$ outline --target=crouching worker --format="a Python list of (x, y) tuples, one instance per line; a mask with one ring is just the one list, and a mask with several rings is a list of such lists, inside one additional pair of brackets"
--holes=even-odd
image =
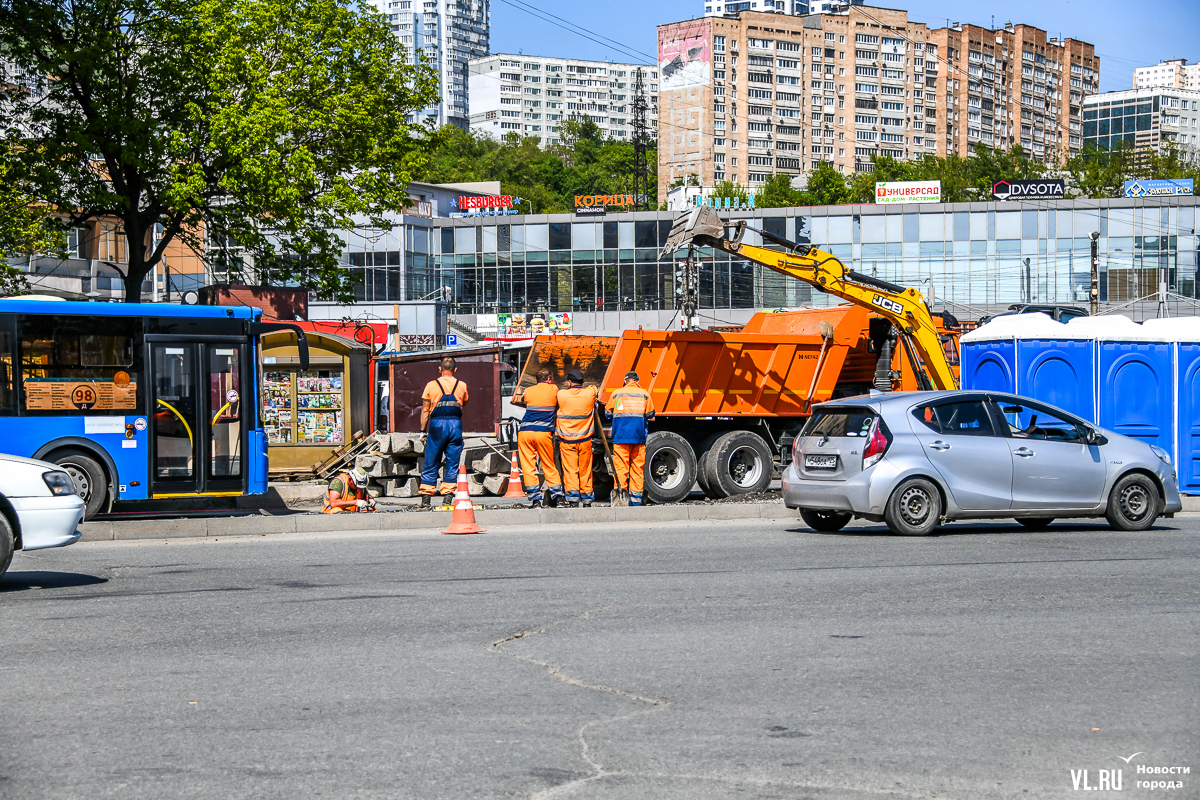
[(513, 404), (526, 409), (517, 438), (519, 463), (522, 477), (522, 485), (531, 507), (539, 507), (542, 502), (542, 491), (537, 473), (539, 462), (552, 505), (557, 505), (564, 497), (562, 480), (555, 463), (553, 437), (556, 420), (557, 402), (557, 388), (551, 379), (552, 375), (549, 369), (543, 368), (537, 372), (537, 383), (527, 389), (518, 389), (512, 400)]
[(357, 467), (352, 470), (340, 474), (331, 481), (322, 503), (322, 513), (363, 512), (375, 511), (375, 503), (369, 496), (366, 489), (368, 478), (366, 472)]
[(635, 371), (626, 374), (623, 387), (613, 392), (606, 406), (606, 415), (612, 422), (613, 459), (618, 487), (628, 489), (630, 506), (641, 506), (643, 502), (645, 456), (648, 422), (655, 414), (650, 394), (638, 384), (638, 375)]

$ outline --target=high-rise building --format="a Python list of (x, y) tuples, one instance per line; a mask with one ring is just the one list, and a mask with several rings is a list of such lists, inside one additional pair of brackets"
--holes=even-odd
[(1200, 63), (1188, 65), (1185, 58), (1163, 60), (1154, 66), (1135, 68), (1132, 89), (1166, 88), (1200, 90)]
[(704, 0), (704, 16), (731, 16), (746, 11), (802, 16), (811, 13), (827, 13), (837, 11), (848, 5), (863, 5), (866, 0)]
[(834, 13), (817, 13), (796, 17), (751, 11), (668, 24), (658, 27), (660, 81), (659, 150), (659, 197), (672, 183), (693, 177), (703, 187), (728, 179), (754, 188), (775, 174), (802, 175), (824, 160), (845, 174), (872, 170), (872, 155), (913, 161), (924, 154), (967, 154), (976, 142), (1004, 150), (1019, 142), (1038, 158), (1059, 163), (1081, 147), (1081, 98), (1097, 91), (1099, 63), (1090, 44), (1068, 39), (1061, 42), (1030, 26), (1010, 26), (997, 30), (958, 25), (937, 31), (909, 20), (905, 11), (849, 4)]
[(1059, 163), (1081, 149), (1082, 99), (1098, 91), (1099, 61), (1092, 44), (1069, 38), (1048, 37), (1045, 31), (1031, 26), (1010, 24), (998, 29), (955, 23), (950, 27), (932, 31), (929, 38), (943, 55), (946, 68), (937, 74), (937, 99), (945, 101), (947, 123), (939, 133), (947, 152), (965, 156), (979, 143), (1006, 151), (1018, 144), (1036, 160)]
[(803, 175), (824, 160), (845, 174), (870, 170), (870, 156), (884, 154), (907, 160), (926, 152), (944, 154), (938, 137), (925, 127), (937, 123), (936, 109), (926, 104), (926, 83), (933, 80), (935, 55), (926, 51), (929, 32), (924, 24), (909, 22), (904, 11), (854, 5), (836, 13), (795, 17), (749, 11), (730, 17), (712, 16), (658, 27), (659, 64), (661, 71), (659, 129), (659, 197), (676, 181), (694, 176), (702, 187), (728, 180), (754, 187), (776, 174)]
[(469, 66), (470, 130), (501, 139), (510, 132), (540, 137), (542, 145), (561, 143), (558, 127), (564, 120), (587, 117), (593, 120), (608, 137), (626, 141), (633, 140), (633, 107), (639, 70), (646, 100), (648, 133), (651, 143), (657, 134), (659, 68), (652, 66), (509, 54), (497, 54), (471, 60)]
[(1195, 150), (1200, 144), (1200, 91), (1158, 87), (1154, 88), (1141, 88), (1093, 95), (1083, 100), (1083, 143), (1101, 149), (1107, 149), (1123, 142), (1135, 148), (1160, 151), (1163, 144), (1174, 141), (1182, 148)]
[(436, 104), (415, 113), (414, 118), (419, 121), (432, 120), (438, 125), (451, 124), (468, 129), (468, 61), (488, 54), (490, 29), (490, 0), (370, 0), (371, 4), (386, 16), (394, 33), (414, 56), (419, 50), (432, 62), (440, 79), (440, 97)]

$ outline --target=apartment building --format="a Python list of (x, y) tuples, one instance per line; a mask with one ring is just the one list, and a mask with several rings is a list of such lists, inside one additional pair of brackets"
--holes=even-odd
[(944, 139), (936, 134), (945, 112), (934, 90), (939, 69), (938, 50), (930, 45), (927, 26), (909, 21), (904, 11), (854, 5), (837, 12), (796, 17), (750, 11), (731, 17), (712, 16), (658, 27), (659, 63), (661, 67), (659, 133), (659, 196), (664, 198), (671, 183), (695, 175), (703, 187), (726, 179), (753, 187), (780, 173), (799, 177), (824, 160), (845, 174), (870, 170), (873, 154), (912, 160), (924, 153), (944, 154)]
[(1200, 63), (1188, 65), (1186, 58), (1162, 60), (1157, 65), (1137, 68), (1134, 71), (1132, 89), (1170, 88), (1175, 89), (1200, 90)]
[(953, 23), (950, 27), (932, 30), (930, 39), (944, 56), (945, 68), (937, 77), (937, 97), (943, 99), (947, 110), (946, 125), (939, 132), (946, 152), (964, 156), (979, 143), (1006, 151), (1018, 144), (1035, 159), (1059, 164), (1082, 147), (1082, 99), (1099, 91), (1099, 61), (1092, 44), (1069, 38), (1060, 40), (1033, 26), (1009, 24), (999, 29)]
[(452, 124), (467, 129), (469, 125), (468, 90), (468, 61), (489, 53), (490, 21), (490, 0), (369, 0), (372, 6), (386, 16), (394, 33), (412, 54), (413, 61), (420, 50), (430, 59), (440, 77), (440, 96), (437, 103), (414, 114), (413, 118), (419, 121), (431, 120), (439, 125)]
[(839, 10), (847, 5), (863, 5), (866, 0), (705, 0), (704, 5), (704, 16), (730, 16), (746, 11), (758, 11), (766, 13), (784, 14), (800, 16), (812, 13), (826, 13)]
[(628, 141), (633, 139), (634, 103), (640, 71), (646, 107), (647, 134), (651, 142), (657, 137), (658, 121), (659, 68), (652, 66), (508, 54), (497, 54), (471, 60), (469, 64), (470, 130), (500, 139), (510, 132), (540, 137), (542, 146), (560, 143), (559, 126), (566, 119), (589, 117), (610, 138)]
[(1152, 87), (1092, 95), (1083, 101), (1083, 143), (1103, 150), (1123, 142), (1133, 147), (1149, 149), (1159, 152), (1165, 143), (1174, 142), (1182, 148), (1195, 150), (1200, 144), (1200, 91), (1175, 88)]

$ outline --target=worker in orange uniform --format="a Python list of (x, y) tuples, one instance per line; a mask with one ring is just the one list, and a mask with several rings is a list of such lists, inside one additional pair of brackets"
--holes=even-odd
[(549, 369), (543, 368), (537, 372), (537, 383), (527, 389), (518, 389), (512, 399), (513, 404), (526, 409), (517, 437), (519, 462), (521, 471), (523, 488), (532, 508), (540, 508), (542, 501), (542, 491), (536, 470), (539, 463), (551, 498), (550, 503), (555, 505), (564, 498), (562, 481), (555, 463), (553, 438), (556, 420), (558, 390), (552, 379), (552, 374)]
[(463, 441), (462, 410), (468, 400), (467, 386), (455, 377), (456, 363), (452, 357), (444, 357), (440, 365), (440, 377), (428, 383), (422, 394), (421, 427), (427, 434), (419, 493), (422, 497), (430, 497), (438, 493), (438, 473), (445, 455), (445, 467), (442, 472), (440, 494), (451, 497), (456, 491)]
[(613, 458), (618, 487), (628, 489), (631, 506), (642, 506), (644, 481), (645, 451), (648, 423), (654, 417), (655, 412), (650, 394), (638, 384), (638, 373), (631, 371), (626, 374), (623, 387), (613, 392), (606, 406), (606, 414), (612, 421)]
[(568, 387), (559, 391), (557, 397), (558, 409), (556, 427), (556, 437), (558, 441), (567, 503), (590, 507), (594, 500), (592, 467), (593, 463), (592, 448), (597, 391), (595, 387), (583, 387), (583, 373), (573, 369), (568, 375)]
[(340, 474), (330, 482), (327, 492), (323, 498), (321, 513), (367, 512), (376, 510), (374, 502), (369, 496), (366, 488), (368, 477), (365, 471), (358, 466), (354, 469)]

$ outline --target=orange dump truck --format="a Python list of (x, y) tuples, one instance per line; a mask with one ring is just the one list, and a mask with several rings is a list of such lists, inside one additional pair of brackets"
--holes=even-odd
[[(622, 337), (539, 336), (522, 373), (521, 386), (531, 386), (539, 369), (547, 366), (560, 384), (568, 371), (579, 368), (588, 384), (599, 386), (601, 403), (623, 384), (624, 374), (637, 371), (642, 387), (651, 393), (657, 413), (646, 448), (646, 494), (655, 502), (676, 502), (686, 497), (697, 482), (709, 497), (723, 497), (766, 489), (777, 465), (790, 456), (791, 441), (805, 422), (812, 404), (835, 398), (867, 393), (874, 387), (885, 391), (921, 389), (916, 371), (924, 368), (893, 334), (891, 323), (858, 306), (846, 305), (832, 308), (757, 314), (743, 328), (717, 331), (626, 331)], [(947, 352), (957, 364), (957, 337), (946, 333)]]

